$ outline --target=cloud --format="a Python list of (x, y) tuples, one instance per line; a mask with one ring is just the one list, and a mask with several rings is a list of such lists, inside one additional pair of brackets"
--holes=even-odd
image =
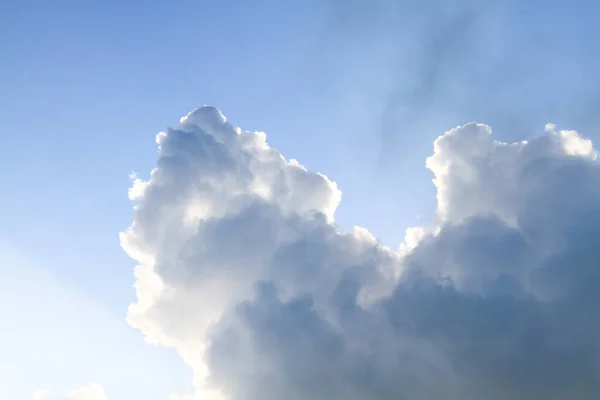
[(51, 391), (49, 390), (38, 390), (35, 394), (34, 393), (33, 400), (42, 400), (49, 399), (50, 397)]
[(68, 393), (67, 400), (106, 400), (106, 396), (102, 387), (97, 384), (90, 384), (92, 385), (82, 387), (75, 389)]
[(52, 392), (48, 390), (40, 390), (35, 393), (32, 400), (51, 400), (55, 399), (74, 400), (108, 400), (103, 389), (100, 385), (96, 384), (90, 384), (90, 385), (77, 388), (70, 391), (65, 397), (61, 397), (57, 398), (52, 396)]
[(600, 252), (596, 243), (600, 227), (600, 172), (592, 143), (573, 131), (560, 131), (548, 124), (545, 134), (529, 142), (505, 143), (494, 141), (489, 126), (472, 123), (450, 130), (434, 142), (434, 153), (427, 161), (437, 189), (437, 226), (409, 228), (405, 244), (397, 252), (383, 246), (363, 227), (341, 232), (333, 217), (342, 195), (334, 182), (322, 174), (313, 173), (269, 147), (264, 133), (244, 131), (229, 124), (218, 109), (203, 106), (184, 117), (177, 127), (158, 134), (159, 159), (148, 181), (136, 177), (130, 195), (135, 203), (133, 224), (121, 236), (122, 247), (139, 263), (135, 270), (138, 301), (129, 307), (128, 323), (142, 330), (148, 341), (175, 348), (194, 373), (195, 392), (178, 398), (242, 400), (299, 399), (396, 399), (419, 400), (435, 398), (470, 400), (595, 398), (600, 388), (600, 322), (597, 316)]

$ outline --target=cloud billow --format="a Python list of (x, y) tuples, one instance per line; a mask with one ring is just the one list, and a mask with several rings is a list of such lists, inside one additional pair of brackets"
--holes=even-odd
[(135, 178), (129, 196), (135, 203), (133, 225), (121, 235), (122, 247), (140, 264), (135, 268), (138, 302), (130, 306), (127, 320), (151, 341), (175, 348), (194, 373), (195, 392), (177, 399), (269, 400), (336, 399), (474, 400), (595, 398), (600, 389), (600, 322), (597, 317), (600, 252), (597, 242), (600, 231), (600, 171), (592, 143), (573, 131), (560, 131), (548, 124), (545, 134), (531, 141), (508, 144), (494, 141), (488, 126), (472, 123), (450, 130), (436, 140), (427, 166), (434, 174), (438, 202), (436, 226), (411, 228), (398, 252), (385, 247), (362, 227), (342, 233), (333, 218), (342, 195), (334, 182), (322, 174), (313, 173), (269, 147), (264, 133), (244, 131), (229, 124), (218, 109), (203, 106), (184, 117), (179, 126), (158, 135), (159, 159), (148, 180)]

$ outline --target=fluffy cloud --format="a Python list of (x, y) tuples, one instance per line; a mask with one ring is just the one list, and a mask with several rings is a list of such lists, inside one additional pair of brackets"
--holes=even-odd
[(34, 400), (45, 400), (50, 398), (51, 392), (52, 391), (46, 390), (39, 390), (34, 394), (33, 399)]
[(100, 385), (96, 384), (91, 384), (91, 385), (80, 387), (72, 390), (64, 397), (57, 397), (53, 396), (51, 391), (47, 390), (41, 390), (35, 393), (32, 400), (52, 400), (56, 399), (73, 400), (108, 400), (103, 389)]
[(545, 134), (532, 141), (508, 144), (494, 141), (488, 126), (472, 123), (450, 130), (436, 140), (427, 167), (434, 173), (438, 200), (438, 226), (408, 229), (406, 242), (398, 253), (383, 246), (363, 227), (342, 233), (335, 224), (334, 213), (342, 195), (335, 184), (322, 174), (312, 173), (268, 146), (264, 132), (246, 132), (229, 124), (217, 109), (203, 106), (184, 117), (178, 127), (158, 134), (159, 159), (148, 181), (135, 178), (129, 197), (135, 202), (133, 224), (121, 237), (122, 246), (139, 264), (135, 270), (138, 301), (129, 308), (128, 321), (143, 332), (149, 341), (175, 348), (194, 372), (196, 392), (179, 398), (240, 400), (373, 399), (549, 400), (570, 398), (593, 399), (600, 390), (600, 322), (595, 314), (600, 303), (600, 246), (600, 173), (593, 144), (572, 131), (560, 131), (548, 124)]

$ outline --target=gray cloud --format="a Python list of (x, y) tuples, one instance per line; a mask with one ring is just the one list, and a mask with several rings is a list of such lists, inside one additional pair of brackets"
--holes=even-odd
[(397, 253), (383, 246), (363, 227), (342, 233), (334, 223), (334, 212), (341, 198), (336, 185), (324, 175), (312, 173), (267, 146), (264, 133), (246, 132), (230, 125), (217, 109), (206, 107), (191, 112), (177, 128), (158, 135), (159, 163), (148, 181), (136, 180), (129, 196), (136, 202), (133, 225), (121, 235), (122, 246), (140, 264), (136, 269), (138, 302), (130, 306), (128, 320), (153, 342), (174, 347), (194, 371), (196, 391), (181, 399), (267, 400), (272, 399), (393, 399), (520, 400), (595, 399), (600, 388), (600, 322), (597, 317), (600, 252), (595, 244), (600, 224), (600, 171), (592, 143), (573, 131), (559, 131), (549, 124), (545, 134), (528, 142), (504, 143), (493, 140), (489, 126), (471, 123), (448, 131), (434, 142), (434, 154), (427, 160), (437, 191), (437, 226), (409, 229), (404, 246)]

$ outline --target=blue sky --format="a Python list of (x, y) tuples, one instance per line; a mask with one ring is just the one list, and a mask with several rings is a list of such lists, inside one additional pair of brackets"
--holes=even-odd
[[(414, 2), (308, 1), (291, 2), (115, 1), (92, 2), (23, 0), (4, 3), (0, 17), (0, 128), (3, 132), (0, 153), (4, 188), (0, 196), (0, 244), (26, 263), (0, 251), (0, 269), (38, 270), (30, 278), (66, 290), (120, 322), (124, 318), (127, 304), (134, 299), (132, 263), (120, 248), (117, 235), (131, 222), (131, 205), (126, 195), (132, 170), (146, 178), (156, 159), (155, 134), (195, 107), (206, 104), (218, 106), (235, 126), (267, 132), (269, 143), (285, 155), (333, 178), (343, 191), (343, 201), (336, 215), (340, 226), (364, 225), (393, 248), (401, 242), (405, 228), (433, 218), (435, 194), (423, 160), (432, 153), (432, 140), (448, 129), (474, 119), (491, 125), (497, 138), (512, 141), (541, 134), (546, 121), (594, 137), (591, 128), (598, 124), (600, 29), (594, 18), (600, 11), (594, 2), (496, 2), (493, 6), (464, 2)], [(137, 354), (185, 371), (173, 354), (135, 344)], [(141, 334), (115, 322), (116, 334), (141, 343)], [(158, 378), (165, 393), (188, 378)], [(32, 380), (17, 393), (30, 393), (48, 384)], [(26, 278), (20, 271), (18, 283), (26, 288)], [(6, 306), (0, 305), (0, 315), (7, 315)], [(114, 399), (121, 399), (113, 384)], [(67, 314), (69, 300), (61, 305)]]

